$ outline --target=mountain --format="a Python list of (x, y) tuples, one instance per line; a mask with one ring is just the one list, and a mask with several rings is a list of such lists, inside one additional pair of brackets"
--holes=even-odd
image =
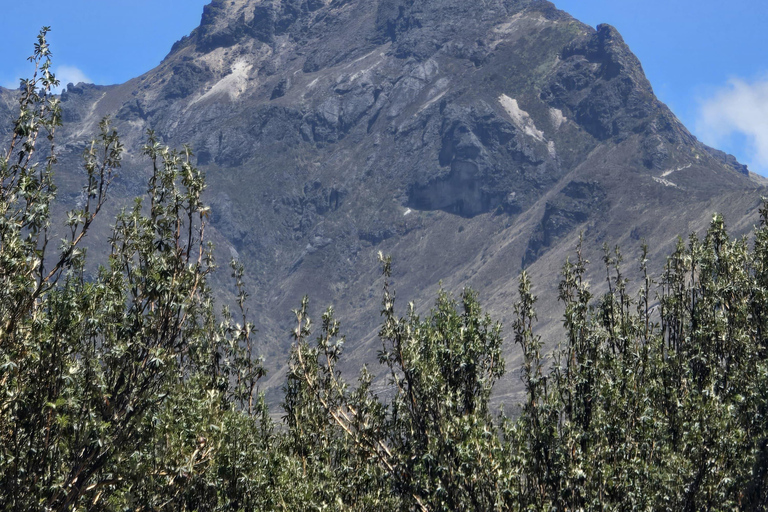
[[(282, 383), (293, 310), (308, 293), (317, 312), (333, 303), (348, 335), (349, 369), (376, 359), (381, 280), (376, 256), (379, 251), (394, 257), (394, 283), (401, 305), (413, 300), (421, 311), (429, 307), (439, 284), (454, 292), (471, 285), (493, 315), (509, 323), (518, 273), (526, 267), (537, 287), (541, 333), (555, 337), (561, 314), (557, 302), (557, 273), (583, 231), (595, 289), (601, 290), (601, 244), (621, 245), (629, 268), (635, 268), (641, 239), (649, 243), (651, 269), (658, 273), (678, 236), (705, 229), (714, 211), (723, 213), (734, 232), (745, 232), (755, 221), (763, 187), (735, 158), (701, 144), (655, 96), (640, 63), (611, 25), (590, 28), (543, 0), (215, 0), (205, 7), (200, 26), (175, 44), (159, 67), (118, 86), (69, 85), (62, 95), (65, 125), (60, 135), (59, 183), (64, 206), (78, 200), (82, 178), (77, 159), (103, 116), (112, 115), (128, 151), (121, 175), (115, 184), (113, 210), (144, 191), (148, 168), (139, 151), (146, 130), (152, 128), (169, 145), (191, 144), (208, 178), (213, 230), (220, 263), (234, 255), (246, 265), (252, 298), (251, 309), (261, 333), (272, 388)], [(0, 116), (11, 116), (13, 92), (0, 91)], [(517, 392), (519, 381), (510, 371), (499, 396)], [(508, 340), (508, 368), (519, 366), (516, 347)], [(95, 247), (106, 237), (106, 224), (90, 240)], [(221, 291), (228, 294), (227, 272), (221, 271)]]

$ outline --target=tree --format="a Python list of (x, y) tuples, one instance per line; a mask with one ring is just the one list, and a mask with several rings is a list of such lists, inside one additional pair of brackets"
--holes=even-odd
[[(541, 375), (537, 343), (527, 328), (522, 334), (526, 365), (524, 376), (528, 398), (521, 417), (524, 485), (523, 502), (537, 508), (578, 509), (765, 510), (768, 503), (766, 464), (768, 365), (764, 333), (766, 238), (768, 234), (768, 210), (764, 207), (752, 250), (746, 239), (729, 240), (722, 217), (716, 214), (703, 240), (692, 234), (687, 244), (681, 240), (667, 262), (657, 295), (658, 310), (648, 306), (653, 280), (647, 274), (645, 248), (640, 268), (644, 277), (636, 300), (630, 296), (621, 268), (621, 253), (605, 249), (608, 292), (594, 301), (584, 278), (587, 266), (579, 247), (576, 264), (565, 263), (559, 294), (565, 308), (565, 340), (555, 354), (549, 377)], [(521, 284), (521, 319), (531, 318), (530, 298)]]
[[(257, 437), (258, 416), (264, 417), (265, 406), (256, 399), (256, 382), (263, 372), (259, 360), (253, 360), (250, 323), (236, 324), (227, 312), (217, 321), (207, 277), (214, 268), (211, 249), (204, 239), (208, 210), (201, 201), (203, 175), (190, 164), (191, 150), (176, 152), (159, 144), (150, 131), (144, 151), (151, 161), (153, 170), (146, 196), (118, 216), (109, 241), (111, 252), (95, 277), (86, 278), (84, 240), (106, 200), (113, 175), (120, 165), (122, 145), (106, 119), (101, 124), (101, 134), (84, 153), (86, 176), (83, 204), (66, 215), (67, 234), (56, 253), (49, 248), (50, 210), (56, 191), (53, 180), (55, 128), (60, 125), (60, 105), (50, 90), (58, 84), (50, 69), (50, 53), (44, 28), (35, 46), (33, 78), (22, 83), (19, 114), (8, 149), (0, 159), (0, 378), (0, 485), (3, 510), (61, 510), (111, 508), (121, 502), (153, 507), (173, 503), (196, 503), (194, 493), (215, 461), (233, 465), (232, 485), (239, 485), (239, 461), (220, 443), (233, 432), (216, 427), (248, 417), (248, 431)], [(241, 267), (235, 266), (241, 311), (245, 311)], [(42, 137), (50, 143), (43, 163), (38, 163)], [(211, 423), (200, 423), (202, 414), (209, 414)]]
[[(296, 313), (298, 324), (294, 334), (297, 342), (293, 347), (285, 407), (290, 431), (297, 439), (297, 446), (312, 446), (315, 454), (324, 452), (333, 443), (353, 456), (358, 471), (369, 478), (365, 486), (357, 481), (355, 488), (387, 489), (399, 500), (371, 502), (371, 496), (364, 496), (363, 504), (377, 508), (410, 508), (424, 510), (450, 510), (503, 509), (509, 492), (499, 484), (504, 458), (501, 441), (488, 406), (493, 385), (504, 373), (504, 363), (501, 353), (501, 326), (482, 313), (475, 294), (467, 289), (462, 296), (461, 306), (445, 292), (440, 292), (435, 308), (422, 320), (410, 303), (405, 318), (395, 314), (395, 298), (389, 287), (390, 259), (381, 257), (385, 282), (382, 313), (384, 320), (380, 333), (383, 345), (378, 358), (389, 372), (390, 397), (383, 401), (371, 391), (373, 377), (363, 368), (357, 388), (350, 389), (337, 368), (344, 340), (338, 340), (339, 325), (330, 309), (324, 314), (321, 333), (314, 345), (307, 344), (312, 322), (307, 319), (307, 300)], [(360, 496), (352, 495), (343, 503), (356, 507)], [(340, 475), (330, 472), (331, 483), (341, 482)], [(319, 443), (309, 444), (307, 438), (324, 439)]]

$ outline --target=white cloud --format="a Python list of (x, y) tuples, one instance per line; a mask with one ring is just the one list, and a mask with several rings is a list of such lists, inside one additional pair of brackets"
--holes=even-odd
[(719, 89), (712, 96), (701, 102), (697, 124), (697, 131), (706, 142), (716, 147), (740, 137), (745, 138), (746, 146), (745, 151), (753, 170), (768, 171), (768, 77), (767, 79), (750, 82), (739, 79), (731, 79), (726, 86)]
[[(52, 91), (57, 94), (61, 93), (69, 83), (77, 84), (82, 82), (87, 83), (95, 83), (81, 70), (75, 66), (63, 65), (53, 67), (54, 74), (61, 84)], [(20, 82), (20, 77), (10, 80), (3, 79), (0, 83), (0, 86), (10, 89), (18, 89)]]
[(61, 65), (54, 68), (53, 71), (56, 77), (59, 81), (60, 85), (54, 92), (59, 93), (66, 88), (67, 84), (70, 83), (77, 84), (82, 82), (87, 83), (94, 83), (91, 79), (87, 77), (83, 71), (74, 66)]

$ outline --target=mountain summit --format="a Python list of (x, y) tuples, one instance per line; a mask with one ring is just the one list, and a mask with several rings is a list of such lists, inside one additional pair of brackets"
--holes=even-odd
[[(492, 312), (508, 319), (518, 272), (526, 267), (540, 287), (542, 328), (553, 330), (559, 324), (555, 275), (582, 232), (587, 241), (621, 245), (627, 255), (636, 255), (641, 240), (648, 241), (656, 271), (678, 235), (701, 229), (717, 210), (738, 230), (748, 229), (756, 216), (761, 187), (734, 158), (700, 143), (656, 97), (637, 59), (611, 25), (588, 27), (544, 0), (215, 0), (204, 8), (200, 27), (178, 42), (157, 69), (117, 86), (69, 85), (62, 97), (65, 119), (61, 197), (77, 200), (77, 157), (103, 115), (113, 115), (130, 153), (116, 191), (123, 199), (141, 193), (146, 171), (138, 150), (145, 130), (151, 128), (169, 145), (191, 144), (208, 179), (213, 225), (222, 255), (239, 257), (250, 275), (255, 314), (265, 340), (268, 365), (285, 362), (291, 311), (307, 293), (317, 306), (333, 303), (351, 336), (348, 345), (354, 361), (373, 361), (380, 296), (376, 255), (379, 251), (394, 256), (394, 283), (402, 298), (428, 305), (440, 281), (450, 291), (472, 286)], [(284, 377), (278, 370), (272, 374), (275, 384)], [(504, 392), (517, 389), (510, 377)], [(3, 91), (2, 110), (11, 92)]]

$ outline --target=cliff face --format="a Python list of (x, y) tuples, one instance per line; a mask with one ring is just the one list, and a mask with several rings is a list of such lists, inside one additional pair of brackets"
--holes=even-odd
[[(379, 306), (377, 251), (394, 255), (395, 284), (401, 298), (427, 307), (439, 281), (451, 291), (472, 285), (492, 312), (507, 320), (518, 273), (525, 266), (539, 285), (542, 332), (554, 332), (559, 319), (556, 301), (556, 273), (582, 231), (590, 245), (621, 244), (628, 256), (636, 254), (641, 239), (648, 240), (656, 270), (677, 236), (704, 227), (714, 211), (721, 211), (737, 231), (752, 225), (761, 192), (736, 159), (700, 144), (655, 96), (638, 60), (612, 26), (588, 27), (542, 0), (215, 0), (204, 9), (200, 27), (178, 42), (161, 65), (140, 77), (118, 86), (70, 85), (62, 95), (65, 117), (60, 171), (63, 200), (72, 202), (78, 193), (77, 157), (102, 116), (112, 114), (130, 152), (116, 190), (116, 204), (143, 191), (146, 169), (138, 151), (145, 130), (152, 127), (169, 145), (191, 144), (208, 179), (214, 234), (222, 258), (237, 255), (246, 265), (269, 366), (276, 369), (285, 361), (291, 310), (306, 293), (320, 306), (333, 303), (351, 335), (347, 346), (353, 363), (375, 361), (375, 331)], [(518, 379), (510, 376), (501, 392), (515, 391)], [(273, 384), (284, 377), (279, 370), (272, 372)], [(513, 368), (515, 347), (508, 343)]]

